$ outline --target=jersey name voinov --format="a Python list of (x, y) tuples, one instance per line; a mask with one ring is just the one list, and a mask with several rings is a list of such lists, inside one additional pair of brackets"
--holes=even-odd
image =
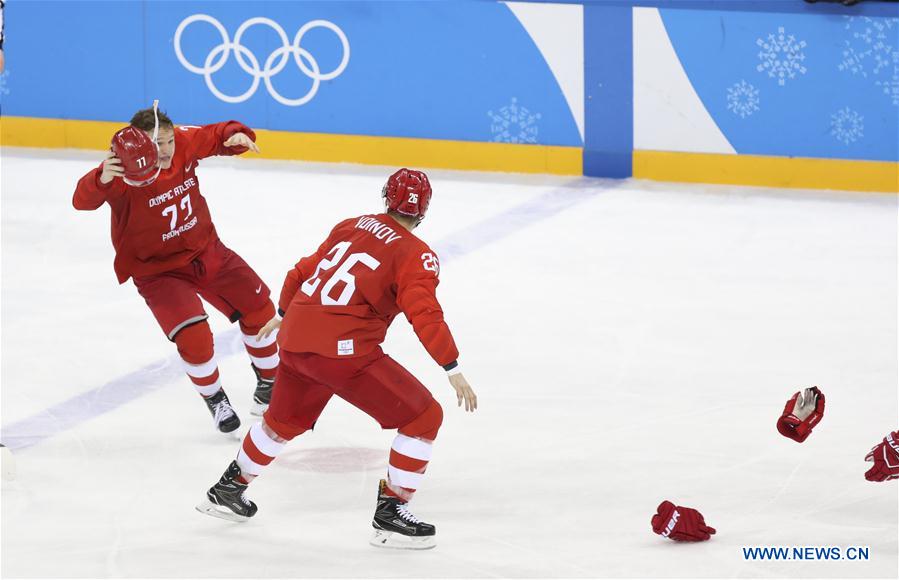
[(161, 194), (149, 199), (149, 207), (154, 207), (156, 206), (172, 200), (184, 193), (189, 189), (196, 186), (196, 181), (194, 177), (190, 177), (181, 184)]
[(384, 241), (385, 245), (402, 238), (402, 236), (396, 233), (394, 229), (381, 223), (373, 218), (369, 217), (364, 217), (359, 219), (355, 227), (369, 232), (373, 234), (375, 238)]

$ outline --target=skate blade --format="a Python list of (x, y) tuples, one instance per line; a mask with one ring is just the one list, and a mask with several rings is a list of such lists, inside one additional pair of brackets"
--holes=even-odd
[(256, 416), (262, 416), (268, 408), (268, 405), (259, 403), (253, 402), (250, 412), (251, 415)]
[(228, 509), (217, 505), (207, 499), (196, 506), (196, 510), (203, 514), (222, 519), (235, 522), (246, 522), (249, 518), (235, 513)]
[(382, 530), (374, 530), (369, 543), (373, 546), (380, 548), (414, 550), (424, 550), (436, 547), (436, 543), (435, 536), (410, 537), (398, 533)]

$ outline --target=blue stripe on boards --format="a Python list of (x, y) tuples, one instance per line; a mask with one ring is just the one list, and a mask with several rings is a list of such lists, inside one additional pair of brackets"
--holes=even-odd
[(633, 122), (633, 51), (632, 47), (633, 25), (632, 9), (628, 7), (611, 7), (589, 4), (584, 8), (584, 21), (585, 143), (583, 155), (583, 175), (616, 178), (625, 178), (632, 176)]

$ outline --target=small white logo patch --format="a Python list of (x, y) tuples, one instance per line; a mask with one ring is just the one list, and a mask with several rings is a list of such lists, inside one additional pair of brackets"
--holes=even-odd
[(354, 342), (352, 338), (347, 340), (339, 340), (337, 343), (337, 355), (354, 355)]

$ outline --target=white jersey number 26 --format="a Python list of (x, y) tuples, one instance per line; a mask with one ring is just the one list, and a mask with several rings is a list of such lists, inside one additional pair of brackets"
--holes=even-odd
[[(346, 256), (352, 242), (344, 241), (336, 244), (318, 264), (313, 275), (302, 284), (301, 291), (312, 298), (324, 278), (326, 281), (321, 290), (321, 304), (326, 305), (347, 305), (352, 298), (356, 286), (355, 277), (350, 271), (358, 262), (374, 271), (381, 265), (378, 260), (366, 253), (354, 253)], [(338, 282), (344, 282), (345, 286), (337, 298), (333, 298), (331, 294)], [(339, 265), (338, 269), (328, 277), (324, 273)]]

